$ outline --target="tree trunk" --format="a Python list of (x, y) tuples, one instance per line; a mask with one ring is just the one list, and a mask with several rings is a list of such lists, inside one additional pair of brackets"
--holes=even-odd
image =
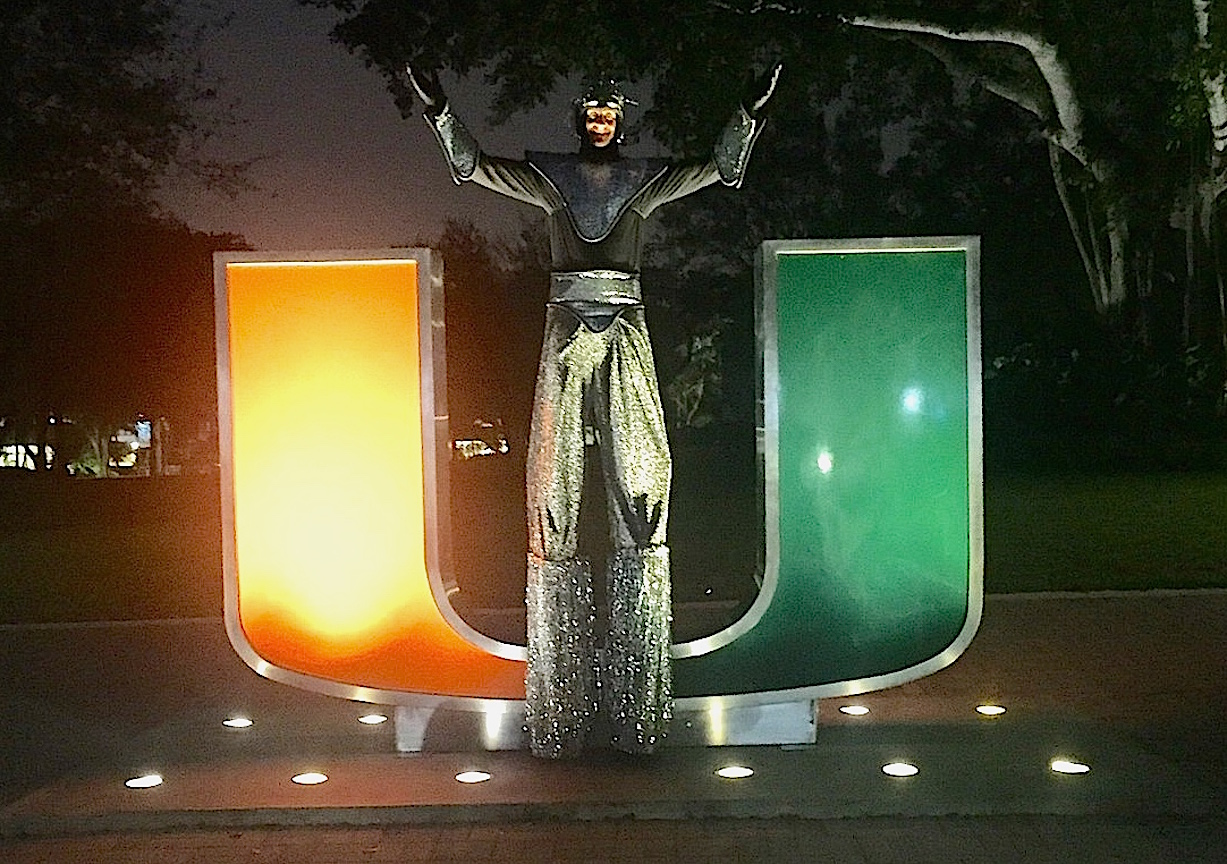
[(1107, 281), (1094, 237), (1094, 224), (1084, 225), (1072, 201), (1070, 187), (1062, 165), (1063, 151), (1055, 142), (1050, 140), (1048, 146), (1051, 170), (1057, 192), (1078, 251), (1097, 311), (1104, 315), (1103, 299), (1108, 293)]
[[(1227, 72), (1220, 63), (1212, 67), (1208, 61), (1201, 65), (1201, 82), (1206, 101), (1212, 144), (1207, 169), (1207, 178), (1200, 186), (1200, 200), (1194, 206), (1200, 205), (1199, 210), (1203, 240), (1211, 250), (1219, 310), (1218, 331), (1220, 347), (1225, 366), (1227, 366), (1227, 292), (1220, 253), (1221, 236), (1218, 227), (1218, 202), (1227, 187), (1227, 90)], [(1197, 51), (1204, 58), (1212, 51), (1211, 10), (1214, 0), (1192, 0), (1195, 24), (1197, 31)], [(1227, 380), (1224, 380), (1222, 404), (1227, 406)]]
[(1118, 311), (1123, 307), (1128, 295), (1128, 287), (1130, 283), (1128, 262), (1129, 256), (1130, 228), (1128, 219), (1119, 206), (1110, 203), (1106, 208), (1106, 223), (1105, 230), (1108, 238), (1109, 252), (1108, 278), (1106, 282), (1106, 294), (1103, 299), (1103, 311), (1109, 312)]

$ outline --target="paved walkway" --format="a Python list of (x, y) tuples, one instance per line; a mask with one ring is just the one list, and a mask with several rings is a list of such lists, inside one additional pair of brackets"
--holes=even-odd
[[(0, 629), (0, 723), (0, 855), (3, 861), (513, 861), (1219, 861), (1227, 859), (1227, 701), (1223, 674), (1227, 648), (1227, 591), (989, 597), (981, 630), (963, 657), (940, 673), (896, 689), (822, 704), (816, 745), (802, 747), (668, 748), (646, 760), (599, 752), (571, 764), (542, 762), (518, 752), (449, 752), (447, 722), (427, 734), (428, 753), (397, 756), (390, 722), (372, 727), (356, 722), (370, 707), (293, 690), (255, 676), (228, 647), (221, 622), (215, 619), (91, 626)], [(1059, 756), (1089, 764), (1090, 773), (1064, 777), (1048, 767)], [(165, 778), (156, 789), (128, 790), (122, 781), (155, 770)], [(755, 769), (748, 780), (723, 780), (713, 772), (729, 762)], [(904, 780), (885, 776), (882, 764), (910, 761), (920, 772)], [(329, 775), (321, 786), (299, 786), (288, 778), (308, 769)], [(484, 784), (458, 784), (455, 774), (474, 768), (492, 775)], [(973, 711), (984, 700), (1004, 705), (1007, 713), (991, 720)], [(226, 729), (220, 720), (240, 712), (256, 721), (249, 729)], [(871, 713), (851, 718), (836, 709), (854, 701)]]
[(351, 864), (367, 862), (507, 862), (511, 864), (541, 864), (545, 862), (710, 862), (714, 864), (818, 862), (845, 864), (949, 864), (956, 862), (1026, 862), (1030, 864), (1124, 862), (1160, 862), (1186, 864), (1222, 862), (1227, 835), (1220, 822), (1156, 821), (1093, 817), (940, 817), (936, 818), (845, 820), (711, 820), (687, 821), (519, 822), (469, 826), (426, 826), (275, 828), (113, 834), (66, 838), (6, 841), (0, 849), (6, 862), (176, 864), (183, 862), (277, 862), (281, 864)]

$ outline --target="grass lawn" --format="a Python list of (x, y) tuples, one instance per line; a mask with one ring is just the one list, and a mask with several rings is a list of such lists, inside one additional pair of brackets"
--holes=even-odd
[(205, 477), (151, 479), (135, 478), (104, 480), (45, 480), (8, 476), (0, 486), (0, 511), (7, 515), (0, 525), (0, 623), (33, 623), (213, 616), (222, 615), (220, 499), (218, 479)]
[(1227, 587), (1227, 473), (1043, 477), (1012, 475), (988, 477), (985, 484), (986, 591), (1007, 593), (1064, 590), (1076, 591)]
[[(220, 528), (215, 482), (180, 488), (140, 487), (128, 481), (81, 481), (89, 489), (61, 489), (54, 507), (7, 490), (3, 503), (10, 517), (0, 529), (0, 623), (21, 623), (215, 616), (222, 611)], [(991, 476), (985, 486), (986, 592), (995, 593), (1073, 590), (1227, 587), (1227, 473), (1071, 477)], [(105, 484), (115, 484), (119, 501), (109, 503)], [(83, 507), (73, 494), (92, 499)], [(33, 514), (21, 520), (11, 516), (18, 512)]]
[(220, 616), (223, 612), (220, 526), (212, 520), (178, 519), (163, 524), (139, 523), (119, 529), (112, 526), (89, 524), (37, 529), (0, 537), (0, 623), (31, 623)]

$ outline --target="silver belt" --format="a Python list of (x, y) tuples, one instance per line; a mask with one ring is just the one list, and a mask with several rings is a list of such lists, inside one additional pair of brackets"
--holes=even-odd
[(590, 270), (570, 272), (556, 272), (551, 275), (550, 303), (562, 305), (597, 303), (619, 306), (641, 305), (641, 292), (638, 274), (614, 270)]

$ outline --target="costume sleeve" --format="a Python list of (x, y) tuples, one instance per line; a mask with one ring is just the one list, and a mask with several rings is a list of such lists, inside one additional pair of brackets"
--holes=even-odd
[(716, 142), (713, 150), (712, 159), (719, 173), (721, 182), (727, 186), (739, 187), (743, 180), (753, 146), (764, 125), (762, 120), (753, 117), (741, 106), (726, 125)]
[(425, 116), (443, 152), (453, 179), (457, 184), (470, 181), (517, 200), (540, 207), (548, 212), (552, 212), (562, 205), (556, 194), (536, 171), (532, 170), (525, 162), (491, 157), (482, 152), (476, 140), (463, 124), (452, 113), (446, 105), (443, 110), (434, 116)]
[(686, 162), (672, 165), (655, 178), (637, 198), (633, 208), (645, 219), (659, 206), (699, 190), (718, 181), (727, 186), (739, 187), (742, 183), (752, 148), (763, 126), (763, 120), (753, 118), (740, 106), (738, 112), (731, 118), (718, 138), (710, 158), (701, 162)]

